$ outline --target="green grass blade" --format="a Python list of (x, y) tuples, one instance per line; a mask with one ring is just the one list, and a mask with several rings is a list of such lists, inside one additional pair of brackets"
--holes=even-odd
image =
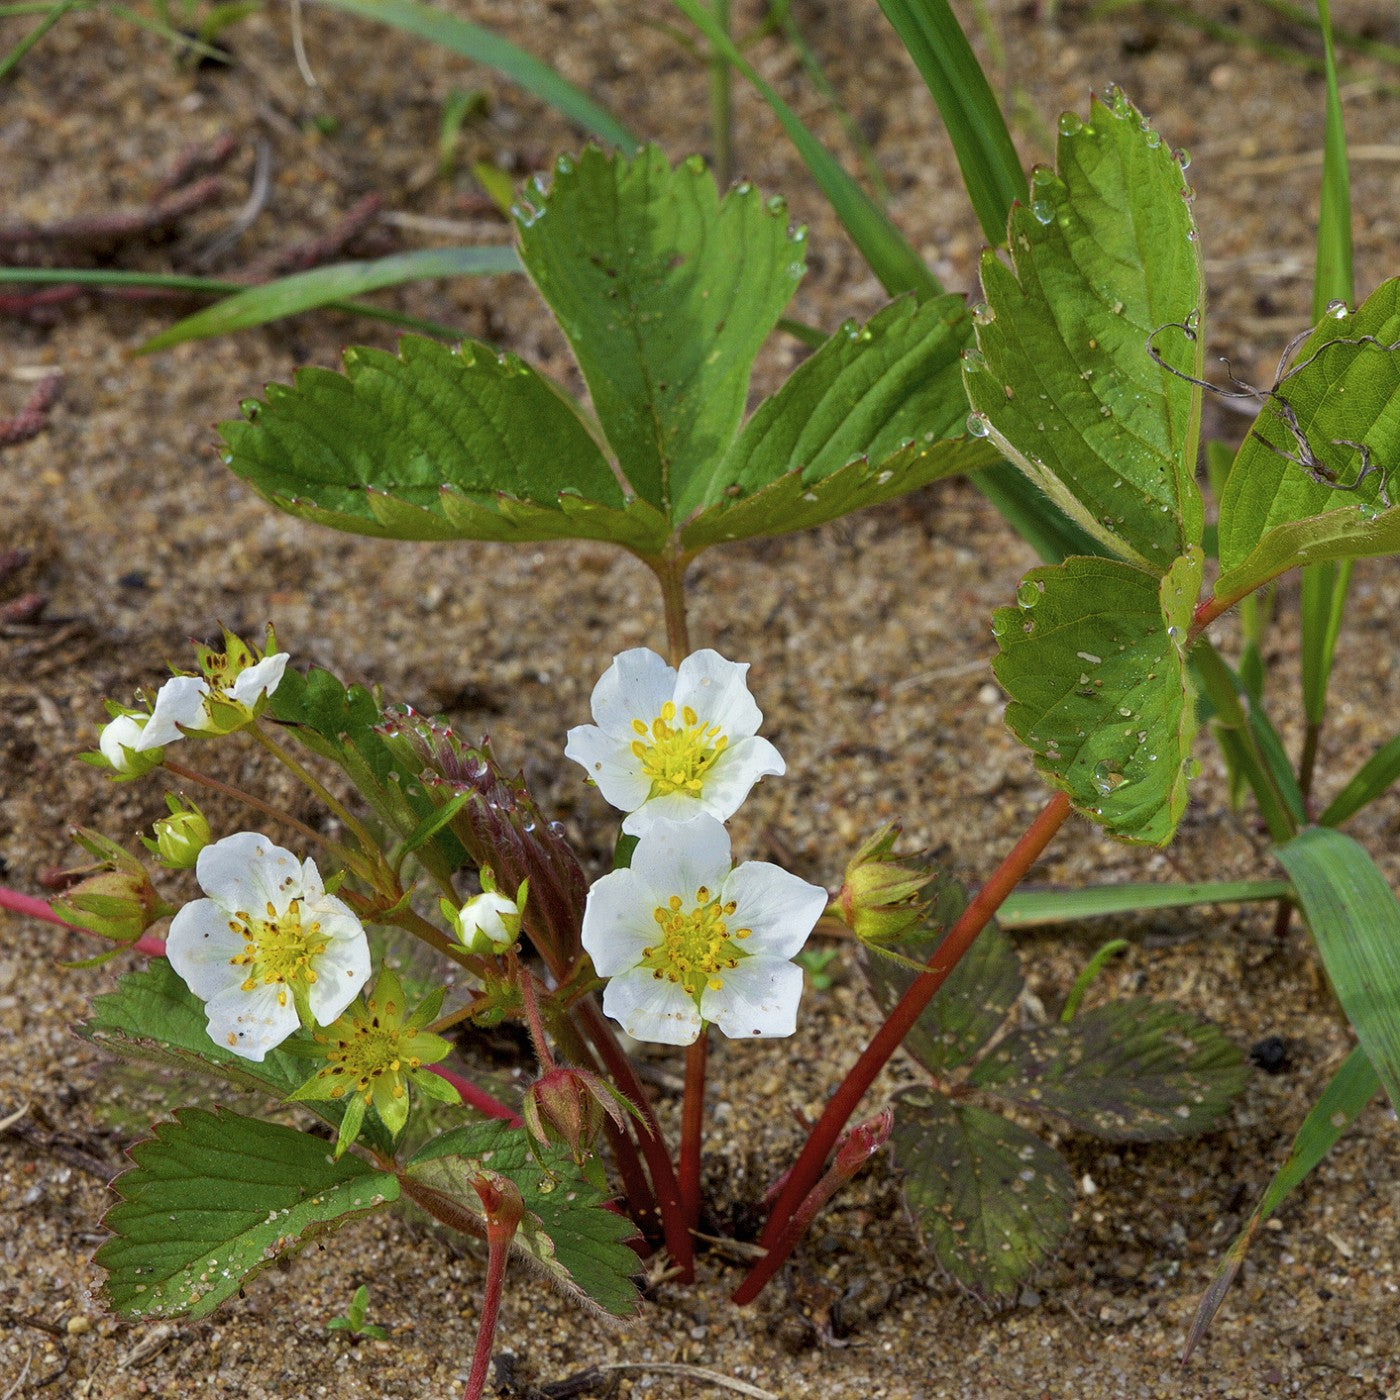
[[(891, 296), (913, 290), (921, 299), (942, 293), (942, 287), (915, 250), (880, 208), (847, 173), (733, 43), (702, 0), (672, 0), (676, 7), (700, 30), (716, 52), (727, 58), (771, 108), (879, 281)], [(365, 3), (365, 0), (330, 0), (334, 3)]]
[(383, 288), (426, 279), (519, 272), (521, 266), (513, 248), (506, 247), (477, 247), (416, 250), (375, 260), (335, 264), (284, 277), (264, 285), (240, 290), (231, 296), (180, 321), (143, 343), (141, 353), (150, 353), (182, 343), (232, 333)]
[(0, 61), (0, 80), (5, 79), (15, 70), (25, 57), (58, 22), (61, 18), (75, 7), (77, 0), (62, 0), (49, 8), (43, 19), (28, 32)]
[(640, 144), (623, 124), (547, 64), (484, 27), (468, 22), (445, 10), (413, 0), (323, 0), (334, 7), (402, 30), (495, 70), (558, 111), (587, 132), (631, 155)]
[(1367, 804), (1387, 791), (1400, 775), (1400, 734), (1374, 752), (1317, 819), (1318, 825), (1332, 827), (1339, 826)]
[(895, 28), (935, 100), (953, 146), (971, 202), (988, 239), (996, 246), (1006, 242), (1008, 216), (1013, 202), (1027, 198), (1027, 181), (1001, 112), (985, 75), (946, 0), (880, 0), (881, 8)]
[(1360, 1046), (1344, 1062), (1306, 1118), (1293, 1143), (1289, 1156), (1274, 1176), (1254, 1212), (1231, 1245), (1200, 1302), (1184, 1349), (1183, 1362), (1189, 1358), (1209, 1327), (1237, 1273), (1253, 1239), (1262, 1224), (1321, 1161), (1379, 1089), (1379, 1080)]
[(1293, 881), (1302, 908), (1337, 996), (1393, 1105), (1400, 1102), (1400, 903), (1366, 850), (1349, 837), (1331, 828), (1311, 827), (1275, 851)]
[(1178, 883), (1128, 883), (1076, 889), (1016, 890), (1003, 904), (996, 917), (1007, 929), (1024, 929), (1144, 911), (1212, 904), (1260, 902), (1291, 898), (1292, 891), (1288, 881), (1257, 881)]

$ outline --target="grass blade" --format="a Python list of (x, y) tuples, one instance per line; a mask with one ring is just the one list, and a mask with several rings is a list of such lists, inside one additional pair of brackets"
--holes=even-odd
[(76, 6), (77, 0), (62, 0), (49, 8), (42, 19), (0, 60), (0, 80), (5, 79), (17, 68), (24, 58), (57, 23), (66, 14)]
[[(942, 287), (917, 253), (884, 212), (855, 182), (737, 48), (702, 0), (673, 0), (674, 4), (706, 38), (714, 51), (727, 59), (757, 91), (777, 117), (882, 286), (892, 296), (912, 291), (922, 299), (942, 293)], [(361, 4), (366, 0), (330, 0), (338, 4)]]
[(1335, 992), (1393, 1105), (1400, 1102), (1400, 903), (1366, 850), (1349, 837), (1331, 828), (1311, 827), (1275, 852), (1290, 876)]
[(491, 31), (419, 0), (322, 0), (338, 9), (389, 25), (494, 69), (561, 113), (589, 133), (631, 155), (639, 148), (639, 142), (621, 122), (545, 63)]
[(1380, 1088), (1379, 1080), (1360, 1046), (1349, 1055), (1303, 1123), (1284, 1164), (1279, 1168), (1243, 1229), (1230, 1246), (1199, 1305), (1189, 1333), (1182, 1360), (1187, 1361), (1209, 1327), (1237, 1273), (1259, 1228), (1320, 1162)]
[(1027, 181), (1001, 112), (985, 75), (946, 0), (880, 0), (881, 8), (895, 28), (935, 100), (953, 146), (971, 202), (989, 242), (998, 246), (1006, 241), (1008, 216), (1013, 202), (1027, 198)]
[(1076, 889), (1017, 890), (1007, 897), (996, 917), (1008, 929), (1037, 927), (1134, 912), (1212, 904), (1256, 902), (1290, 898), (1293, 890), (1287, 881), (1251, 881), (1183, 883), (1128, 883)]
[(519, 272), (520, 264), (512, 247), (475, 247), (416, 250), (375, 260), (335, 264), (284, 277), (261, 286), (241, 289), (235, 294), (180, 321), (148, 340), (140, 348), (141, 353), (150, 353), (192, 340), (205, 339), (249, 328), (383, 288), (423, 279)]
[[(1326, 97), (1324, 153), (1313, 296), (1314, 321), (1321, 320), (1329, 304), (1336, 300), (1351, 301), (1354, 295), (1352, 222), (1348, 154), (1328, 0), (1318, 0), (1318, 17), (1324, 46)], [(1302, 571), (1302, 684), (1306, 726), (1304, 745), (1298, 768), (1301, 790), (1310, 791), (1338, 635), (1352, 572), (1351, 561), (1306, 565)]]
[(1387, 791), (1400, 775), (1400, 734), (1374, 752), (1317, 819), (1318, 825), (1330, 827), (1339, 826), (1367, 804)]

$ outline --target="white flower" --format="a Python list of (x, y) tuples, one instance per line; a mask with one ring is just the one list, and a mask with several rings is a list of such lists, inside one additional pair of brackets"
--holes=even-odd
[(102, 755), (115, 771), (120, 774), (134, 773), (139, 765), (134, 759), (134, 753), (154, 747), (143, 742), (144, 717), (121, 714), (104, 726), (99, 734), (99, 749)]
[(495, 890), (487, 890), (469, 900), (458, 912), (456, 921), (459, 937), (468, 951), (487, 954), (494, 953), (511, 946), (518, 936), (521, 920), (520, 911), (516, 902)]
[(582, 765), (609, 803), (628, 813), (622, 831), (639, 837), (656, 818), (685, 822), (705, 812), (723, 822), (733, 815), (760, 777), (785, 773), (785, 763), (771, 742), (755, 736), (763, 717), (746, 686), (747, 664), (731, 663), (712, 650), (702, 650), (684, 658), (677, 672), (649, 649), (639, 648), (620, 653), (592, 690), (591, 707), (596, 724), (571, 728), (564, 754)]
[(257, 1061), (297, 1029), (305, 1015), (323, 1026), (332, 1023), (349, 1005), (369, 976), (371, 964), (364, 927), (345, 903), (327, 894), (314, 862), (299, 863), (294, 855), (260, 834), (244, 832), (223, 839), (201, 850), (196, 866), (197, 879), (208, 897), (186, 904), (172, 919), (166, 946), (169, 962), (195, 995), (204, 1001), (210, 1038), (245, 1058)]
[(175, 676), (160, 688), (149, 720), (145, 725), (138, 750), (160, 747), (184, 737), (184, 730), (204, 730), (216, 727), (209, 706), (210, 698), (235, 704), (251, 711), (260, 699), (272, 694), (280, 684), (290, 653), (274, 653), (238, 671), (227, 684), (212, 684), (202, 676)]
[(629, 866), (601, 877), (589, 891), (581, 937), (599, 975), (609, 978), (602, 1007), (635, 1039), (689, 1045), (710, 1021), (731, 1038), (791, 1035), (803, 984), (803, 971), (791, 962), (828, 904), (827, 892), (769, 863), (749, 862), (732, 868), (729, 839), (721, 822), (703, 814), (684, 824), (659, 819), (641, 836)]

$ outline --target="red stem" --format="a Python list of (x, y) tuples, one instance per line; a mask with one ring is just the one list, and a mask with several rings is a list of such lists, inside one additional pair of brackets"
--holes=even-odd
[(497, 1323), (509, 1246), (492, 1239), (488, 1246), (488, 1267), (476, 1345), (471, 1371), (462, 1400), (480, 1400), (484, 1390)]
[(594, 1046), (614, 1084), (643, 1114), (643, 1122), (632, 1121), (632, 1126), (645, 1159), (659, 1205), (666, 1245), (680, 1273), (679, 1282), (688, 1283), (694, 1279), (694, 1254), (691, 1234), (686, 1225), (677, 1177), (648, 1096), (632, 1064), (621, 1048), (593, 998), (588, 995), (575, 1004), (575, 1013), (582, 1029)]
[[(59, 917), (46, 901), (0, 885), (0, 909), (5, 909), (79, 932), (89, 932)], [(165, 956), (165, 941), (155, 936), (146, 934), (130, 945), (134, 951), (149, 957)]]
[(523, 1127), (523, 1119), (511, 1109), (479, 1086), (451, 1070), (441, 1066), (428, 1066), (429, 1072), (433, 1073), (458, 1090), (466, 1104), (488, 1117), (505, 1121), (513, 1128)]
[(927, 962), (928, 971), (915, 980), (830, 1099), (789, 1174), (758, 1243), (768, 1251), (747, 1276), (732, 1298), (741, 1305), (752, 1301), (785, 1260), (798, 1239), (786, 1231), (788, 1221), (820, 1179), (827, 1156), (877, 1074), (894, 1053), (927, 1004), (1015, 886), (1026, 874), (1071, 812), (1068, 795), (1056, 793), (946, 935)]
[(684, 1221), (688, 1232), (698, 1228), (701, 1203), (701, 1154), (709, 1029), (703, 1025), (699, 1035), (689, 1047), (687, 1053), (678, 1175), (678, 1184)]

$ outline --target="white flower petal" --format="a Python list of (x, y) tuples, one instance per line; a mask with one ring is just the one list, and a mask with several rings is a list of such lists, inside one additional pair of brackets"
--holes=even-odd
[(785, 773), (785, 763), (778, 751), (767, 739), (749, 736), (726, 748), (705, 778), (700, 799), (704, 809), (720, 820), (726, 820), (736, 812), (761, 777)]
[(708, 812), (708, 805), (702, 798), (678, 791), (647, 799), (624, 819), (622, 829), (625, 834), (640, 837), (652, 828), (658, 821), (674, 824), (686, 823)]
[(746, 862), (733, 870), (723, 885), (723, 898), (736, 902), (736, 912), (730, 921), (731, 927), (748, 927), (753, 933), (740, 944), (746, 953), (788, 959), (799, 951), (829, 902), (828, 892), (770, 863)]
[(226, 693), (234, 701), (252, 708), (263, 695), (271, 695), (279, 685), (289, 659), (289, 653), (277, 653), (265, 657), (255, 664), (240, 671)]
[(297, 1030), (300, 1020), (289, 993), (283, 1002), (279, 1000), (279, 992), (286, 990), (273, 985), (259, 987), (249, 993), (234, 991), (221, 994), (206, 1003), (207, 1028), (211, 1039), (219, 1046), (251, 1061), (261, 1061), (269, 1051)]
[(292, 900), (302, 895), (302, 868), (295, 856), (260, 833), (242, 832), (224, 838), (201, 850), (196, 866), (198, 881), (207, 894), (229, 911), (240, 910), (259, 918), (270, 901), (278, 915), (285, 913)]
[(723, 986), (718, 990), (707, 989), (702, 993), (701, 1010), (705, 1019), (714, 1023), (729, 1038), (790, 1036), (795, 1029), (797, 1011), (803, 987), (802, 968), (780, 958), (756, 956), (743, 959), (738, 967), (723, 973)]
[[(369, 978), (371, 967), (367, 938), (359, 921), (346, 911), (354, 926), (353, 932), (332, 938), (325, 952), (315, 959), (312, 965), (318, 978), (309, 988), (308, 1001), (314, 1019), (321, 1025), (329, 1025), (350, 1005)], [(321, 919), (323, 932), (327, 931), (327, 920)]]
[(705, 649), (688, 655), (679, 666), (673, 699), (679, 711), (688, 705), (705, 725), (717, 727), (731, 742), (754, 735), (762, 722), (762, 714), (747, 688), (748, 663), (732, 663), (713, 650)]
[(128, 772), (132, 766), (130, 760), (124, 750), (138, 751), (145, 747), (142, 743), (144, 726), (135, 716), (119, 715), (102, 728), (99, 738), (99, 750), (116, 772)]
[(655, 904), (642, 888), (635, 872), (630, 869), (621, 869), (602, 876), (589, 890), (582, 927), (582, 942), (600, 976), (612, 977), (638, 964), (645, 948), (657, 942), (658, 927), (653, 916)]
[(688, 1045), (698, 1037), (702, 1020), (694, 1003), (676, 983), (657, 977), (648, 969), (636, 968), (610, 980), (604, 992), (603, 1007), (605, 1013), (620, 1023), (627, 1034), (637, 1040), (676, 1045)]
[(609, 737), (602, 729), (591, 725), (570, 728), (565, 749), (565, 756), (580, 764), (597, 785), (605, 800), (621, 810), (630, 812), (647, 801), (652, 782), (644, 775), (640, 763), (631, 752), (629, 743)]
[(647, 724), (659, 716), (665, 703), (672, 700), (677, 674), (657, 653), (645, 648), (635, 648), (619, 654), (595, 686), (591, 699), (591, 709), (595, 721), (610, 737), (630, 743), (636, 736), (631, 721), (638, 719)]
[(175, 676), (163, 684), (158, 692), (150, 720), (146, 723), (138, 749), (143, 751), (169, 744), (184, 737), (180, 726), (195, 729), (207, 726), (208, 716), (205, 702), (210, 688), (202, 678), (193, 676)]
[(722, 823), (704, 813), (685, 823), (657, 820), (646, 829), (633, 853), (630, 867), (652, 908), (663, 906), (672, 895), (679, 895), (688, 908), (693, 905), (697, 891), (703, 887), (709, 890), (711, 899), (717, 897), (731, 870), (731, 850), (729, 838)]
[(195, 995), (205, 1002), (231, 988), (240, 987), (247, 975), (244, 967), (232, 965), (231, 959), (243, 952), (245, 941), (241, 934), (230, 929), (227, 912), (210, 899), (200, 899), (184, 905), (172, 919), (167, 935), (166, 952), (171, 966)]

